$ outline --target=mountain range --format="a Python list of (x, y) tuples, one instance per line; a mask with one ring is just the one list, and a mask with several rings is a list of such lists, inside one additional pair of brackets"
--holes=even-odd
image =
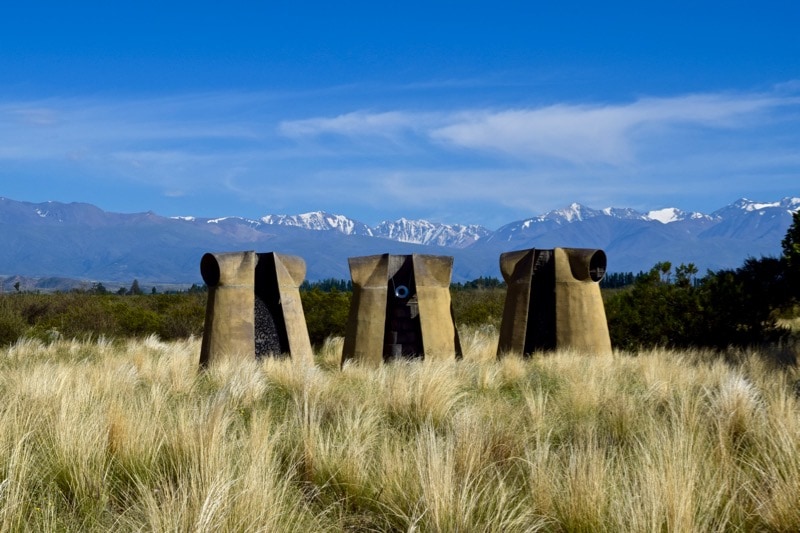
[(800, 205), (800, 198), (786, 198), (771, 202), (756, 202), (742, 198), (709, 214), (667, 208), (644, 213), (628, 208), (593, 209), (576, 203), (547, 213), (507, 224), (493, 231), (478, 225), (445, 224), (403, 218), (370, 226), (342, 215), (318, 212), (295, 215), (267, 215), (255, 220), (242, 217), (205, 218), (193, 217), (163, 217), (152, 212), (128, 214), (107, 212), (89, 203), (28, 203), (0, 197), (0, 279), (26, 279), (26, 288), (36, 288), (37, 278), (48, 284), (62, 286), (53, 279), (89, 280), (116, 283), (128, 283), (134, 279), (153, 285), (200, 283), (199, 262), (204, 253), (241, 250), (272, 251), (302, 256), (306, 261), (309, 281), (327, 278), (349, 279), (347, 257), (385, 253), (401, 254), (420, 253), (455, 256), (453, 281), (471, 280), (481, 276), (499, 277), (498, 254), (515, 249), (564, 247), (601, 248), (606, 251), (609, 272), (636, 272), (650, 269), (656, 262), (693, 263), (702, 271), (739, 267), (745, 258), (780, 254), (780, 243)]

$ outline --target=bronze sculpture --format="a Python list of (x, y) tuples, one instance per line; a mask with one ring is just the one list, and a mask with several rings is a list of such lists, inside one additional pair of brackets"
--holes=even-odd
[(393, 357), (418, 357), (436, 359), (460, 357), (461, 350), (452, 314), (449, 288), (453, 261), (453, 257), (416, 254), (408, 255), (378, 255), (348, 258), (354, 290), (344, 344), (342, 362), (352, 359), (375, 367)]
[(244, 252), (205, 254), (201, 260), (201, 274), (209, 290), (200, 360), (201, 366), (207, 366), (216, 359), (225, 356), (240, 358), (289, 355), (299, 362), (311, 363), (313, 355), (299, 292), (306, 271), (305, 262), (299, 257), (274, 253)]
[(503, 253), (500, 257), (501, 272), (508, 286), (498, 345), (498, 357), (511, 353), (528, 355), (534, 352), (562, 349), (572, 349), (588, 353), (611, 353), (611, 343), (599, 283), (606, 271), (606, 255), (602, 250), (566, 248), (556, 248), (551, 250), (531, 249)]

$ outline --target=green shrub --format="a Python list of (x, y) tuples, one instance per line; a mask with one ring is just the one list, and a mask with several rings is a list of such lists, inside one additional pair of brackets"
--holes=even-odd
[[(202, 335), (205, 315), (205, 294), (200, 299), (194, 295), (188, 295), (195, 297), (171, 298), (167, 307), (160, 311), (163, 315), (158, 332), (159, 337), (166, 340), (186, 338), (194, 336)], [(154, 298), (161, 298), (160, 295)]]
[(205, 310), (205, 295), (192, 293), (128, 296), (104, 293), (72, 292), (70, 293), (0, 295), (0, 311), (4, 342), (12, 342), (25, 333), (47, 341), (59, 337), (84, 339), (97, 336), (116, 337), (139, 337), (154, 334), (166, 340), (184, 338), (202, 333)]
[(673, 272), (669, 263), (659, 263), (648, 274), (638, 277), (632, 287), (606, 294), (605, 306), (612, 343), (616, 347), (629, 350), (657, 347), (680, 348), (704, 346), (722, 349), (732, 346), (756, 346), (779, 341), (787, 332), (777, 326), (776, 317), (788, 303), (782, 260), (772, 258), (748, 259), (739, 269), (708, 272), (706, 276), (694, 283), (688, 276), (686, 267), (681, 265)]
[(334, 288), (329, 292), (325, 292), (315, 286), (312, 290), (301, 291), (301, 299), (310, 339), (313, 345), (319, 346), (330, 336), (344, 336), (348, 318), (352, 293), (339, 291)]
[(502, 317), (506, 291), (505, 288), (481, 288), (477, 289), (463, 289), (451, 291), (454, 318), (457, 325), (477, 326), (484, 325), (492, 325), (499, 328)]
[(6, 345), (14, 343), (20, 337), (25, 333), (28, 327), (26, 322), (22, 316), (14, 309), (8, 305), (0, 305), (0, 345)]

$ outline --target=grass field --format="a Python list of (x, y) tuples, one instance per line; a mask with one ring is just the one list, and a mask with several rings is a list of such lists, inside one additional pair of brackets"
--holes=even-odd
[(600, 357), (571, 353), (495, 361), (496, 333), (486, 328), (461, 331), (465, 357), (461, 362), (394, 363), (377, 370), (338, 365), (342, 339), (331, 339), (318, 353), (315, 367), (297, 367), (287, 360), (238, 363), (223, 361), (205, 373), (198, 373), (199, 340), (164, 343), (153, 337), (138, 341), (53, 342), (23, 341), (0, 351), (0, 530), (5, 531), (458, 531), (800, 531), (800, 372), (796, 367), (773, 368), (755, 353), (734, 353), (725, 360), (710, 353), (656, 351)]

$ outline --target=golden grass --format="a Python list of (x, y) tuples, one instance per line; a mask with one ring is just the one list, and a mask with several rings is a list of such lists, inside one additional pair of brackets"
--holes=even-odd
[(786, 328), (792, 331), (796, 332), (800, 331), (800, 316), (796, 316), (792, 318), (783, 318), (777, 320), (777, 325), (781, 327)]
[(737, 355), (735, 366), (703, 351), (677, 353), (660, 350), (600, 357), (566, 352), (531, 358), (495, 359), (496, 331), (487, 328), (462, 331), (462, 362), (396, 362), (375, 370), (349, 364), (340, 369), (341, 339), (330, 339), (318, 352), (315, 366), (293, 366), (290, 360), (223, 361), (204, 372), (198, 372), (199, 339), (164, 344), (154, 337), (128, 342), (21, 341), (0, 351), (0, 527), (1, 531), (800, 531), (800, 401), (796, 395), (799, 370), (773, 367), (755, 353)]

